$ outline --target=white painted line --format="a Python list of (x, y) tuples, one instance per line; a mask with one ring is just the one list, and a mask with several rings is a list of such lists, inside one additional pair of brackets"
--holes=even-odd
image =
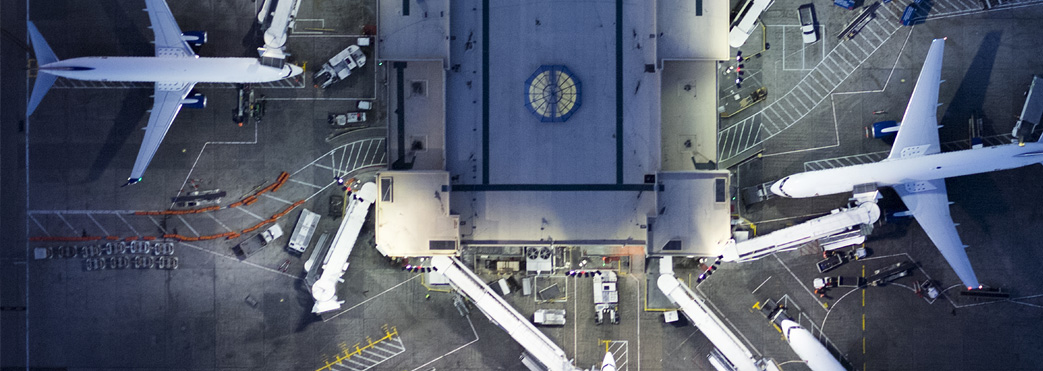
[(745, 125), (738, 139), (741, 141), (740, 148), (748, 148), (747, 146), (750, 140), (755, 134), (753, 129), (757, 126), (751, 116), (751, 120), (749, 121), (749, 125)]
[(32, 214), (28, 214), (30, 220), (32, 220), (46, 236), (50, 237), (51, 235), (43, 226)]
[(265, 193), (261, 196), (271, 199), (288, 205), (292, 205), (294, 203), (284, 199), (274, 196), (269, 193)]
[[(841, 55), (841, 51), (836, 53), (833, 53), (827, 58), (837, 64), (838, 69), (852, 69), (857, 67)], [(840, 62), (847, 66), (846, 68), (841, 68), (843, 67)]]
[(381, 362), (382, 361), (372, 360), (368, 358), (364, 357), (363, 357), (361, 352), (355, 354), (350, 358), (355, 359), (353, 358), (358, 358), (373, 364), (377, 364)]
[(325, 188), (309, 183), (308, 183), (294, 179), (289, 179), (290, 181), (307, 186), (308, 186), (319, 189)]
[(340, 162), (342, 165), (345, 164), (345, 155), (347, 152), (347, 150), (345, 149), (340, 151), (341, 155), (340, 158)]
[(62, 214), (56, 214), (67, 226), (73, 233), (76, 233), (77, 232), (73, 226), (66, 220)]
[(375, 97), (371, 98), (277, 98), (279, 97), (272, 98), (266, 97), (265, 100), (268, 101), (352, 101), (371, 100), (375, 100)]
[(848, 60), (843, 54), (845, 51), (850, 59), (854, 61), (860, 61), (863, 57), (858, 56), (854, 50), (851, 49), (846, 45), (854, 43), (852, 42), (846, 42), (839, 45), (845, 50), (838, 50), (833, 54), (842, 60), (853, 69), (853, 68), (857, 68), (858, 63), (853, 62)]
[(883, 37), (874, 29), (870, 29), (871, 32), (872, 30), (872, 36), (877, 39), (877, 43), (879, 44), (883, 44), (886, 40), (887, 39)]
[(213, 213), (204, 213), (211, 218), (224, 228), (226, 231), (230, 232), (234, 232), (234, 231), (214, 216)]
[(338, 171), (336, 168), (316, 163), (312, 165), (313, 166), (328, 170), (334, 173), (336, 177), (337, 173), (338, 175)]
[(385, 290), (357, 304), (334, 315), (324, 320), (325, 323), (342, 314), (352, 310), (374, 299), (411, 281), (421, 276), (418, 274), (412, 277), (401, 282), (392, 287)]
[[(814, 295), (811, 290), (810, 290), (802, 283), (801, 283), (799, 279), (793, 272), (776, 254), (770, 255), (774, 257), (790, 274), (798, 283), (813, 299), (813, 300), (819, 304), (819, 308), (826, 310), (822, 305), (822, 303), (817, 296)], [(828, 315), (828, 309), (827, 312)]]
[(160, 231), (164, 233), (164, 234), (168, 234), (167, 233), (166, 229), (161, 226), (155, 219), (153, 216), (149, 215), (148, 218), (153, 222), (156, 227), (160, 229)]
[(733, 128), (728, 128), (722, 132), (718, 133), (718, 141), (722, 152), (727, 152), (728, 146), (730, 144), (729, 135), (733, 132)]
[[(833, 55), (836, 53), (832, 53), (823, 61), (822, 66), (823, 68), (817, 70), (822, 74), (825, 79), (838, 86), (844, 79), (844, 75), (835, 71), (844, 69), (842, 65), (833, 58), (840, 58)], [(836, 67), (829, 66), (828, 63), (836, 64)], [(829, 71), (829, 74), (825, 73)]]
[[(325, 156), (333, 154), (335, 151), (353, 143), (353, 142), (348, 144), (342, 145), (333, 149), (329, 151), (325, 154), (317, 158), (290, 174), (292, 178), (292, 176), (297, 174), (321, 160)], [(289, 179), (292, 181), (294, 179)]]
[(329, 156), (331, 163), (330, 167), (331, 166), (335, 173), (338, 173), (334, 175), (338, 177), (339, 172), (338, 171), (339, 168), (336, 163), (336, 158), (335, 153), (333, 153), (329, 155)]
[(267, 220), (267, 218), (264, 218), (258, 215), (247, 210), (246, 211), (245, 205), (236, 208), (235, 209), (247, 214), (261, 221)]
[[(254, 124), (254, 137), (253, 141), (247, 142), (221, 141), (209, 141), (204, 144), (197, 155), (195, 160), (189, 170), (184, 181), (182, 182), (182, 191), (188, 183), (198, 163), (207, 147), (212, 144), (245, 145), (257, 144), (258, 140), (259, 124)], [(175, 197), (181, 196), (182, 192), (181, 189)]]
[(124, 218), (122, 214), (114, 214), (127, 225), (135, 236), (140, 236), (140, 233)]
[(891, 18), (900, 19), (901, 17), (896, 14), (892, 7), (888, 6), (883, 6), (885, 7), (880, 7), (889, 14), (889, 17), (885, 17), (887, 18)]
[(460, 350), (478, 341), (479, 337), (474, 327), (469, 315), (466, 317), (472, 330), (472, 332), (475, 336), (475, 339), (450, 351), (443, 355), (431, 360), (424, 364), (420, 366), (413, 369), (413, 371), (416, 371), (428, 365)]
[(801, 89), (806, 90), (805, 94), (809, 95), (809, 98), (820, 100), (823, 95), (828, 95), (828, 91), (820, 92), (818, 86), (811, 84), (811, 81), (815, 79), (806, 77), (801, 83)]
[(801, 70), (804, 70), (806, 66), (806, 59), (805, 52), (807, 45), (808, 44), (802, 44), (801, 51)]
[(732, 137), (732, 141), (731, 152), (735, 154), (741, 152), (741, 146), (740, 142), (742, 141), (745, 132), (750, 125), (752, 125), (752, 118), (745, 121), (741, 127), (733, 133)]
[[(365, 150), (360, 151), (360, 155), (353, 164), (353, 169), (360, 167), (361, 164), (365, 162), (365, 160), (368, 156), (373, 145), (373, 141), (370, 141), (364, 144), (366, 145)], [(363, 154), (367, 154), (364, 157)]]
[(336, 34), (328, 35), (330, 34), (324, 34), (320, 35), (316, 34), (303, 34), (310, 31), (298, 31), (293, 35), (289, 35), (290, 38), (357, 38), (361, 35)]
[(770, 276), (766, 279), (751, 292), (751, 293), (755, 293), (757, 291), (773, 277), (774, 276)]
[[(865, 50), (857, 41), (853, 40), (851, 40), (851, 42), (844, 44), (852, 44), (855, 46), (865, 54), (865, 56), (859, 58), (860, 60), (867, 57), (873, 53), (871, 53)], [(852, 53), (853, 55), (854, 57), (854, 53)]]
[(781, 122), (784, 120), (782, 115), (778, 113), (774, 106), (769, 106), (761, 112), (765, 112), (770, 109), (772, 114), (777, 118), (768, 120), (767, 116), (767, 112), (765, 115), (765, 120), (771, 123), (775, 128), (777, 132), (782, 130), (784, 128), (780, 128), (780, 125), (776, 124), (776, 122)]
[[(363, 367), (363, 369), (367, 369), (371, 366), (364, 363), (354, 360), (355, 357), (350, 357), (352, 358), (345, 359), (342, 361), (352, 362), (359, 365)], [(345, 365), (342, 363), (339, 364), (342, 365), (346, 367), (350, 367), (350, 365)]]
[(60, 214), (72, 215), (83, 214), (97, 214), (101, 215), (118, 214), (126, 214), (131, 215), (135, 213), (135, 210), (26, 210), (27, 214), (39, 214), (43, 215)]
[(105, 236), (109, 236), (111, 234), (91, 215), (93, 214), (86, 214), (94, 223), (98, 228), (102, 230), (102, 231)]
[(835, 89), (835, 85), (833, 88), (830, 88), (818, 81), (820, 80), (818, 79), (811, 78), (813, 79), (809, 79), (819, 85), (820, 88), (822, 88), (827, 96)]
[[(783, 129), (787, 128), (790, 126), (787, 124), (796, 121), (796, 116), (792, 115), (789, 110), (782, 108), (780, 104), (781, 100), (777, 100), (773, 106), (776, 104), (779, 104), (780, 108), (777, 110), (782, 112), (788, 119), (784, 120), (783, 125)], [(779, 116), (782, 117), (782, 115)]]
[(266, 267), (250, 262), (243, 260), (239, 260), (237, 257), (223, 254), (207, 249), (182, 241), (179, 245), (190, 247), (197, 250), (212, 254), (216, 256), (239, 262), (256, 268), (287, 277), (295, 280), (299, 279), (299, 277), (274, 269)]
[(829, 316), (833, 309), (846, 297), (852, 293), (864, 288), (860, 287), (857, 287), (852, 289), (844, 294), (834, 302), (826, 312), (825, 316), (823, 318), (822, 323), (820, 327), (820, 333), (824, 331), (824, 327)]
[(745, 342), (747, 346), (757, 353), (758, 357), (762, 357), (763, 355), (759, 350), (731, 320), (709, 299), (709, 296), (702, 292), (701, 287), (697, 285), (696, 289), (702, 297), (704, 302), (709, 304), (720, 318), (723, 318), (731, 327), (732, 331), (740, 335)]
[(201, 236), (200, 235), (183, 217), (182, 215), (177, 215), (178, 219), (186, 226), (187, 226), (192, 233), (197, 237)]
[[(799, 86), (793, 90), (795, 90), (799, 91), (799, 92), (807, 97), (809, 101), (814, 102), (818, 99), (820, 100), (822, 98), (814, 98), (803, 89), (804, 86), (808, 86), (810, 84), (806, 84), (802, 85), (797, 85)], [(814, 108), (815, 104), (814, 106), (813, 104), (811, 108)]]
[[(355, 142), (357, 143), (353, 143), (350, 149), (351, 151), (345, 164), (351, 163), (353, 168), (354, 164), (361, 155), (362, 150), (361, 149), (361, 143)], [(345, 167), (346, 172), (351, 172), (348, 166)], [(357, 150), (358, 154), (355, 154)]]
[[(793, 89), (792, 88), (788, 96), (793, 98), (793, 100), (797, 101), (803, 108), (804, 106), (805, 111), (810, 111), (813, 106), (810, 106), (806, 103), (805, 103), (803, 99), (798, 98), (796, 94), (792, 93), (793, 91), (797, 90), (797, 88), (801, 85), (797, 84)], [(802, 116), (806, 114), (806, 112), (801, 115)]]

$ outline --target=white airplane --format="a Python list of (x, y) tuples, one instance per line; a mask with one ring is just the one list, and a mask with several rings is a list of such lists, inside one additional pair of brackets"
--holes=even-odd
[(1043, 162), (1043, 142), (1033, 142), (1022, 145), (1013, 144), (941, 153), (939, 145), (937, 110), (942, 61), (945, 39), (935, 39), (932, 43), (908, 105), (892, 149), (888, 158), (879, 162), (800, 173), (785, 177), (771, 186), (771, 192), (782, 197), (803, 198), (847, 192), (852, 192), (857, 185), (874, 184), (879, 187), (888, 186), (893, 188), (968, 289), (981, 288), (950, 215), (945, 178), (1016, 168)]
[(135, 82), (155, 82), (154, 103), (145, 131), (145, 135), (127, 185), (141, 181), (145, 171), (177, 114), (183, 105), (193, 108), (204, 108), (206, 100), (202, 94), (191, 92), (197, 82), (230, 83), (257, 83), (274, 81), (302, 74), (302, 68), (289, 64), (277, 68), (261, 64), (258, 58), (200, 58), (190, 47), (190, 43), (197, 46), (206, 43), (206, 32), (181, 32), (165, 0), (144, 0), (155, 36), (155, 57), (82, 57), (65, 60), (58, 59), (32, 22), (28, 22), (28, 29), (39, 67), (39, 71), (27, 109), (27, 117), (33, 113), (57, 77), (81, 80)]
[(614, 357), (611, 352), (606, 352), (604, 359), (602, 364), (601, 371), (616, 371), (616, 365)]

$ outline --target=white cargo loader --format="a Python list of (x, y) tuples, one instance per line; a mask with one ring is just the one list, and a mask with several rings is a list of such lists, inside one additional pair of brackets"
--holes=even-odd
[(359, 68), (365, 65), (366, 61), (366, 56), (357, 45), (351, 45), (334, 56), (327, 63), (323, 64), (320, 70), (314, 74), (315, 85), (320, 86), (325, 89), (334, 82), (345, 79), (350, 75), (352, 70)]

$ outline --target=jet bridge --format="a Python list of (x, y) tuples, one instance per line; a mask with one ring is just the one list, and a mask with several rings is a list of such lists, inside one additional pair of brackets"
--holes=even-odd
[(878, 220), (880, 216), (880, 210), (876, 202), (865, 202), (853, 208), (836, 209), (829, 215), (821, 217), (759, 237), (743, 241), (737, 242), (733, 239), (728, 241), (723, 251), (723, 261), (736, 262), (752, 261), (777, 252), (795, 249), (808, 242), (819, 241), (825, 250), (829, 250), (864, 242), (866, 233), (860, 231), (860, 225), (870, 225)]
[[(455, 257), (449, 256), (434, 256), (431, 262), (435, 269), (440, 273), (461, 293), (466, 296), (494, 323), (503, 329), (521, 345), (525, 348), (527, 354), (523, 356), (523, 363), (532, 370), (561, 370), (576, 371), (581, 370), (573, 366), (562, 349), (555, 344), (502, 298), (494, 292), (474, 273)], [(533, 359), (538, 363), (534, 364)]]
[(270, 8), (272, 0), (265, 0), (262, 6), (262, 10), (258, 15), (258, 22), (264, 25), (265, 18), (270, 20), (269, 26), (264, 34), (265, 45), (257, 49), (261, 58), (262, 64), (281, 68), (285, 63), (286, 55), (284, 50), (288, 35), (288, 30), (294, 28), (295, 18), (300, 6), (300, 0), (277, 0), (274, 10)]
[(1033, 133), (1043, 118), (1043, 87), (1043, 82), (1040, 76), (1034, 76), (1026, 95), (1026, 100), (1021, 113), (1011, 135), (1018, 139), (1019, 143), (1024, 143), (1027, 137)]
[[(659, 277), (657, 284), (659, 288), (674, 304), (678, 306), (688, 319), (699, 329), (728, 360), (735, 370), (746, 371), (777, 370), (774, 362), (769, 359), (756, 360), (744, 343), (710, 310), (698, 296), (674, 275), (671, 268), (667, 268)], [(672, 267), (669, 257), (665, 257), (660, 267)]]
[[(375, 201), (377, 192), (375, 182), (364, 183), (349, 203), (347, 212), (322, 263), (322, 273), (311, 287), (311, 292), (316, 302), (313, 308), (313, 313), (319, 314), (340, 308), (343, 301), (337, 300), (336, 291), (337, 282), (343, 282), (342, 277), (349, 265), (348, 260), (367, 216), (371, 204)], [(306, 266), (306, 270), (310, 270), (311, 266)], [(318, 249), (313, 254), (319, 253)]]

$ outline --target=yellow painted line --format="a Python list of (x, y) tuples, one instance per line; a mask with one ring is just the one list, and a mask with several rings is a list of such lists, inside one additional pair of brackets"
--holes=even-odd
[(862, 294), (862, 306), (865, 307), (865, 288), (862, 288), (861, 292)]
[(773, 321), (772, 323), (774, 328), (780, 333), (782, 333), (782, 331), (780, 327), (776, 324)]
[(866, 317), (864, 313), (862, 315), (862, 330), (865, 331), (865, 322)]
[(866, 352), (866, 344), (865, 337), (863, 337), (862, 340), (862, 353), (865, 354)]
[(760, 310), (761, 308), (760, 302), (758, 301), (751, 307), (754, 309)]

